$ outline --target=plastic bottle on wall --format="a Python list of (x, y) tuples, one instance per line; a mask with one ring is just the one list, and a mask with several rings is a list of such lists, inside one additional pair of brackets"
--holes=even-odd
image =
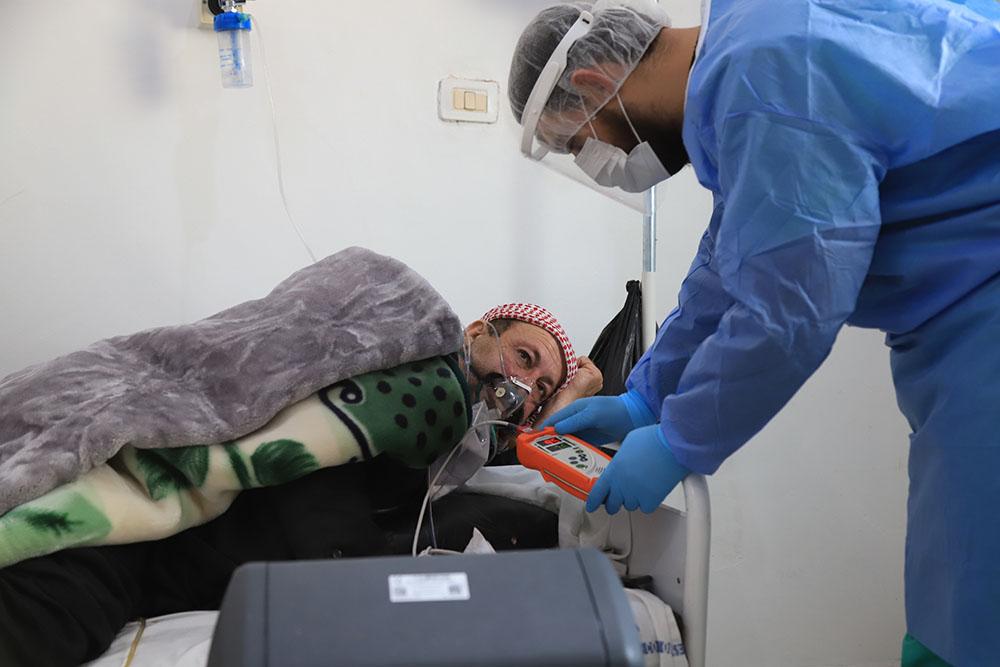
[(253, 85), (253, 75), (251, 65), (250, 38), (251, 24), (251, 15), (236, 11), (228, 11), (214, 16), (214, 29), (218, 37), (222, 85), (226, 88), (245, 88)]

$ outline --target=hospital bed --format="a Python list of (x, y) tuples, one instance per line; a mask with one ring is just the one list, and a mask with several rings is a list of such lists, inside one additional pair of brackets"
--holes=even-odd
[[(709, 498), (705, 477), (690, 475), (683, 484), (683, 510), (673, 506), (673, 496), (651, 515), (622, 512), (612, 517), (606, 548), (625, 557), (619, 561), (633, 580), (647, 576), (651, 578), (651, 592), (668, 604), (680, 616), (688, 662), (691, 667), (704, 667), (707, 626), (707, 608), (710, 514)], [(133, 667), (203, 667), (207, 663), (212, 634), (218, 613), (205, 611), (176, 614), (127, 625), (104, 656), (91, 663), (90, 667), (120, 667), (126, 664), (129, 653), (133, 654)]]
[[(652, 514), (621, 512), (612, 517), (606, 547), (607, 551), (626, 555), (618, 561), (624, 565), (627, 576), (633, 578), (650, 577), (652, 593), (668, 605), (680, 617), (685, 650), (689, 667), (705, 667), (711, 520), (709, 493), (706, 478), (692, 473), (683, 482), (683, 510), (672, 503), (680, 493), (675, 492)], [(126, 626), (107, 653), (92, 663), (90, 667), (118, 667), (127, 664), (128, 655), (134, 654), (136, 667), (202, 667), (207, 664), (212, 632), (218, 615), (215, 611), (176, 614)], [(642, 285), (645, 304), (654, 303), (654, 280), (656, 268), (656, 192), (651, 189), (647, 194), (647, 210), (643, 218), (643, 262)], [(642, 310), (643, 337), (647, 344), (655, 338), (656, 328), (655, 313), (645, 306)]]

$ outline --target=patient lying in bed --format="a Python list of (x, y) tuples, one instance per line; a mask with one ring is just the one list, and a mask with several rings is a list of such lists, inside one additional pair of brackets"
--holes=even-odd
[[(601, 388), (601, 374), (586, 358), (576, 359), (561, 327), (544, 309), (511, 304), (491, 311), (465, 329), (466, 354), (446, 355), (343, 380), (282, 411), (266, 427), (228, 444), (151, 450), (125, 447), (110, 462), (0, 518), (0, 564), (17, 563), (0, 570), (0, 665), (72, 665), (101, 654), (123, 624), (137, 617), (216, 607), (234, 568), (246, 561), (387, 554), (408, 552), (417, 507), (426, 488), (425, 467), (454, 446), (467, 428), (469, 404), (490, 391), (493, 379), (513, 377), (528, 390), (525, 401), (510, 419), (523, 424)], [(541, 510), (527, 512), (517, 502), (478, 497), (475, 522), (499, 547), (555, 546), (555, 517)], [(462, 514), (470, 499), (451, 495), (434, 506), (439, 546), (460, 549), (471, 530), (471, 518)]]

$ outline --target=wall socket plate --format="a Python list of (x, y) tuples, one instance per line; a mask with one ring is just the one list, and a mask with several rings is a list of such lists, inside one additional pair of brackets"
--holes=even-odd
[(499, 84), (495, 81), (452, 77), (450, 76), (440, 80), (438, 90), (438, 115), (441, 120), (454, 122), (479, 123), (497, 123), (499, 103)]
[(200, 28), (213, 28), (214, 24), (214, 16), (208, 6), (208, 0), (200, 0)]

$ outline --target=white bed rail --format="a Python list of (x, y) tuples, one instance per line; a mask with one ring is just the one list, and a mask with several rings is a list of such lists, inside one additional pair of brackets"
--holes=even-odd
[(681, 616), (685, 649), (690, 667), (704, 667), (707, 633), (707, 615), (711, 526), (709, 493), (706, 480), (702, 475), (691, 474), (683, 482), (685, 508), (681, 510), (664, 503), (652, 514), (621, 512), (612, 517), (609, 545), (618, 553), (627, 553), (627, 575), (635, 577), (647, 575), (652, 577), (654, 593)]
[(683, 482), (685, 500), (686, 534), (685, 576), (683, 582), (683, 604), (681, 613), (685, 626), (685, 646), (690, 667), (704, 667), (707, 637), (708, 592), (711, 526), (710, 501), (706, 479), (703, 475), (691, 474)]

